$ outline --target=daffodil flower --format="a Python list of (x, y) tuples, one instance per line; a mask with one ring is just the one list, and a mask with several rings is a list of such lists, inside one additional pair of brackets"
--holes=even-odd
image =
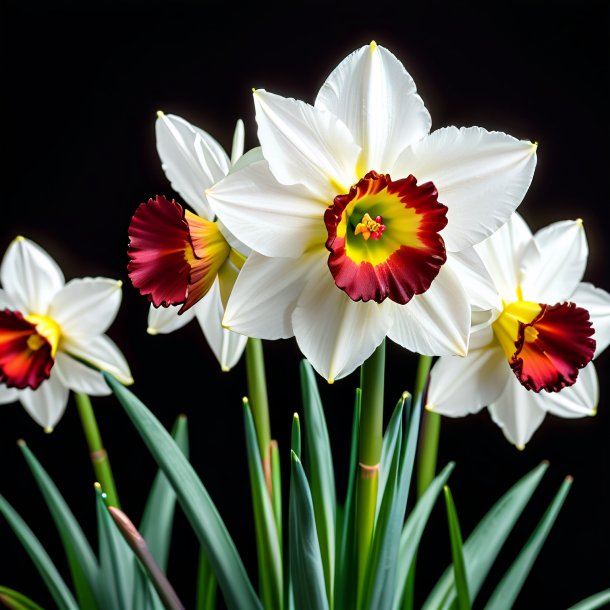
[(0, 291), (0, 404), (19, 400), (31, 417), (48, 431), (52, 430), (61, 417), (67, 405), (69, 390), (94, 395), (108, 395), (110, 391), (99, 370), (107, 371), (127, 385), (133, 382), (127, 362), (115, 344), (104, 334), (115, 318), (121, 302), (121, 281), (105, 278), (85, 278), (73, 279), (66, 284), (61, 270), (53, 259), (35, 243), (20, 236), (12, 242), (4, 256), (0, 270), (0, 277), (3, 287)]
[(456, 271), (472, 255), (467, 252), (506, 222), (529, 188), (536, 162), (536, 145), (499, 133), (477, 128), (442, 128), (430, 134), (431, 118), (410, 76), (392, 52), (373, 43), (350, 54), (329, 76), (312, 105), (261, 90), (253, 91), (258, 133), (264, 158), (225, 178), (207, 191), (208, 201), (227, 228), (253, 250), (239, 276), (225, 314), (224, 325), (238, 332), (266, 339), (295, 337), (301, 350), (320, 374), (331, 382), (350, 373), (370, 355), (386, 335), (404, 347), (426, 355), (466, 354), (470, 323), (469, 285)]
[(239, 159), (243, 159), (244, 133), (243, 122), (237, 121), (230, 160), (218, 142), (205, 132), (177, 116), (160, 113), (156, 122), (157, 149), (165, 172), (173, 187), (194, 210), (196, 214), (161, 196), (140, 205), (130, 225), (129, 272), (133, 285), (151, 300), (148, 322), (148, 334), (165, 334), (180, 328), (196, 317), (206, 338), (223, 370), (227, 371), (237, 363), (243, 352), (248, 338), (221, 327), (221, 323), (227, 300), (244, 259), (240, 253), (247, 253), (247, 248), (236, 241), (220, 223), (215, 220), (204, 191), (225, 176)]
[(592, 359), (610, 343), (610, 294), (582, 281), (589, 249), (581, 220), (554, 223), (533, 235), (521, 217), (515, 213), (511, 221), (475, 249), (482, 259), (497, 291), (497, 299), (488, 321), (484, 312), (475, 312), (470, 343), (471, 347), (466, 358), (441, 357), (432, 369), (427, 408), (441, 414), (456, 417), (474, 413), (487, 406), (493, 419), (502, 429), (507, 439), (522, 449), (548, 413), (571, 418), (594, 415), (598, 399), (598, 381)]

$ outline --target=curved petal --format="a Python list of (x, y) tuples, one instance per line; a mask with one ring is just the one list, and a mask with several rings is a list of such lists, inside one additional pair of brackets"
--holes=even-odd
[(520, 273), (520, 268), (524, 253), (528, 245), (532, 240), (532, 233), (524, 220), (518, 213), (514, 213), (509, 220), (492, 235), (482, 242), (476, 245), (474, 249), (482, 260), (503, 300), (509, 303), (519, 299)]
[(350, 299), (345, 292), (337, 288), (327, 267), (317, 265), (302, 292), (292, 315), (292, 323), (296, 339), (300, 349), (318, 373), (327, 379), (330, 383), (347, 375), (364, 362), (380, 344), (387, 333), (392, 323), (392, 314), (386, 302), (379, 304), (372, 302), (356, 302)]
[(17, 306), (14, 300), (9, 295), (6, 290), (0, 289), (0, 310), (7, 309), (12, 310), (16, 310)]
[(77, 338), (68, 338), (62, 341), (61, 350), (100, 369), (108, 372), (114, 376), (122, 383), (127, 385), (133, 383), (133, 379), (129, 367), (125, 358), (119, 349), (110, 338), (105, 335)]
[(502, 310), (502, 301), (494, 282), (482, 260), (473, 247), (461, 251), (448, 254), (446, 263), (459, 278), (470, 300), (471, 306), (484, 310)]
[(19, 391), (15, 388), (7, 388), (5, 384), (0, 384), (0, 404), (6, 404), (14, 402), (19, 399)]
[(357, 181), (356, 169), (360, 148), (354, 141), (346, 125), (329, 112), (290, 98), (284, 98), (261, 89), (254, 92), (254, 99), (259, 140), (272, 172), (279, 182), (286, 185), (302, 184), (329, 206), (336, 195), (348, 192), (351, 185)]
[(508, 441), (516, 445), (518, 449), (523, 449), (535, 431), (543, 421), (546, 413), (539, 405), (535, 393), (527, 390), (520, 384), (515, 375), (512, 374), (508, 376), (506, 385), (500, 397), (489, 406), (489, 411), (493, 421), (501, 428)]
[(450, 267), (443, 265), (439, 274), (427, 292), (416, 296), (406, 305), (391, 304), (394, 314), (395, 321), (388, 334), (389, 338), (409, 350), (425, 355), (467, 355), (468, 341), (471, 319), (471, 311), (468, 297), (459, 278)]
[(21, 403), (31, 417), (48, 432), (51, 432), (57, 423), (61, 418), (66, 408), (69, 394), (69, 389), (61, 383), (56, 371), (52, 371), (50, 378), (42, 383), (36, 390), (27, 388), (19, 392), (19, 399)]
[(243, 121), (238, 118), (235, 128), (232, 143), (230, 165), (234, 166), (239, 159), (243, 156), (244, 152), (245, 129)]
[(595, 415), (599, 399), (599, 384), (597, 374), (594, 365), (590, 363), (580, 371), (576, 383), (557, 392), (541, 392), (536, 395), (540, 407), (553, 415), (566, 418), (577, 418)]
[(194, 307), (187, 310), (182, 314), (178, 315), (181, 305), (155, 308), (151, 303), (148, 316), (148, 320), (147, 333), (151, 335), (166, 334), (183, 327), (195, 317), (194, 309), (198, 306), (197, 303)]
[(72, 280), (56, 294), (51, 303), (48, 314), (61, 326), (62, 335), (66, 337), (75, 336), (90, 336), (104, 333), (115, 319), (121, 302), (122, 290), (121, 292), (122, 282), (107, 278), (80, 278)]
[(58, 352), (55, 361), (56, 374), (63, 385), (75, 392), (79, 392), (91, 395), (109, 395), (111, 391), (100, 372), (76, 360), (70, 356), (62, 352)]
[(207, 295), (196, 305), (196, 316), (199, 323), (209, 345), (221, 366), (222, 371), (227, 372), (238, 362), (245, 348), (248, 337), (231, 331), (222, 327), (222, 321), (224, 312), (218, 280)]
[(353, 52), (336, 67), (326, 80), (315, 101), (315, 107), (330, 111), (347, 125), (356, 143), (362, 147), (359, 163), (360, 168), (359, 175), (363, 175), (372, 170), (382, 173), (389, 172), (398, 156), (407, 146), (428, 134), (431, 127), (431, 118), (416, 90), (414, 81), (397, 58), (387, 49), (372, 43)]
[(229, 160), (221, 145), (204, 131), (192, 125), (180, 117), (160, 113), (155, 125), (157, 144), (157, 150), (162, 163), (162, 167), (174, 190), (180, 193), (183, 199), (202, 217), (212, 220), (212, 215), (205, 194), (205, 190), (229, 172)]
[(30, 240), (19, 235), (9, 246), (4, 256), (0, 269), (0, 280), (4, 289), (14, 302), (20, 312), (24, 314), (32, 314), (45, 315), (54, 296), (63, 286), (65, 282), (63, 274), (56, 262), (39, 246)]
[(312, 196), (311, 192), (301, 185), (287, 186), (278, 183), (269, 169), (268, 162), (263, 160), (252, 164), (237, 172), (231, 174), (207, 192), (210, 203), (216, 213), (230, 232), (252, 249), (267, 256), (280, 257), (296, 257), (313, 241), (317, 241), (323, 246), (327, 236), (324, 221), (324, 212), (327, 206)]
[(321, 250), (306, 253), (298, 259), (280, 258), (269, 258), (254, 252), (248, 258), (238, 277), (230, 297), (224, 317), (223, 325), (247, 336), (268, 339), (290, 338), (294, 335), (291, 317), (301, 293), (314, 270), (325, 270), (330, 274)]
[(555, 222), (537, 232), (525, 251), (521, 265), (521, 287), (524, 299), (536, 302), (551, 304), (569, 300), (584, 275), (588, 254), (588, 247), (582, 220)]
[(589, 283), (580, 283), (570, 298), (575, 304), (586, 309), (589, 313), (595, 332), (593, 337), (596, 342), (596, 348), (594, 358), (598, 356), (607, 347), (610, 342), (610, 294), (604, 290), (596, 287)]
[(522, 200), (531, 182), (536, 164), (536, 146), (528, 141), (520, 141), (502, 132), (490, 132), (478, 127), (464, 128), (448, 127), (437, 130), (405, 150), (397, 160), (393, 175), (400, 176), (414, 175), (420, 183), (432, 181), (437, 188), (439, 201), (448, 207), (448, 224), (443, 233), (448, 251), (458, 251), (482, 241), (505, 223)]
[(498, 346), (497, 348), (470, 350), (466, 357), (448, 356), (440, 358), (431, 370), (426, 409), (452, 417), (459, 417), (477, 412), (482, 408), (490, 404), (499, 397), (505, 387), (508, 375), (512, 375), (502, 349)]

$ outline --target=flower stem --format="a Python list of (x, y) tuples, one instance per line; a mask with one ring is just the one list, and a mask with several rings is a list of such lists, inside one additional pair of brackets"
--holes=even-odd
[(384, 375), (385, 367), (385, 339), (361, 368), (361, 384), (362, 396), (359, 432), (359, 458), (356, 497), (356, 530), (358, 561), (358, 607), (362, 604), (363, 587), (366, 579), (366, 572), (375, 520), (383, 430)]
[(273, 497), (271, 463), (271, 441), (269, 411), (262, 341), (259, 339), (249, 338), (246, 347), (246, 361), (249, 403), (252, 411), (266, 483), (271, 497)]
[(92, 406), (88, 395), (80, 393), (75, 393), (77, 407), (90, 453), (91, 460), (97, 481), (98, 481), (107, 497), (108, 505), (120, 508), (120, 505), (107, 452), (103, 446), (102, 440)]
[[(435, 476), (440, 428), (440, 416), (439, 414), (424, 410), (422, 414), (422, 429), (418, 448), (417, 463), (417, 498), (421, 497)], [(420, 356), (416, 376), (416, 401), (425, 389), (432, 362), (432, 357), (428, 356)]]

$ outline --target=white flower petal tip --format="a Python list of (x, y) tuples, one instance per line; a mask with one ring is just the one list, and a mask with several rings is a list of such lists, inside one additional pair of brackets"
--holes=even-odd
[(330, 376), (327, 380), (327, 381), (329, 385), (333, 385), (335, 383), (335, 379), (331, 377)]
[(230, 367), (225, 366), (221, 366), (221, 372), (226, 373), (231, 371)]
[(525, 444), (516, 444), (515, 447), (517, 450), (522, 451), (525, 449)]
[(152, 336), (155, 336), (159, 334), (157, 329), (149, 326), (147, 329), (146, 333)]
[(158, 110), (156, 113), (156, 117), (160, 119), (164, 117), (165, 115), (165, 114), (162, 110)]
[(369, 46), (371, 54), (372, 53), (374, 53), (378, 48), (378, 47), (377, 43), (373, 40), (372, 40)]
[(47, 434), (51, 434), (54, 430), (54, 428), (52, 427), (46, 426), (48, 427), (44, 427), (44, 433)]

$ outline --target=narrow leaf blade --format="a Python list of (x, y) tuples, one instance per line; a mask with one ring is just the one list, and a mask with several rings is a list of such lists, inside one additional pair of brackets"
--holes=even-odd
[(449, 528), (453, 566), (454, 578), (457, 595), (457, 605), (459, 610), (471, 610), (470, 598), (468, 588), (463, 551), (463, 545), (459, 522), (452, 495), (448, 486), (444, 486), (444, 491), (448, 522)]
[(0, 585), (0, 602), (4, 603), (10, 610), (43, 610), (43, 608), (26, 596), (16, 591)]
[(605, 606), (610, 603), (610, 589), (606, 589), (583, 600), (572, 606), (567, 610), (596, 610), (599, 608), (607, 607)]

